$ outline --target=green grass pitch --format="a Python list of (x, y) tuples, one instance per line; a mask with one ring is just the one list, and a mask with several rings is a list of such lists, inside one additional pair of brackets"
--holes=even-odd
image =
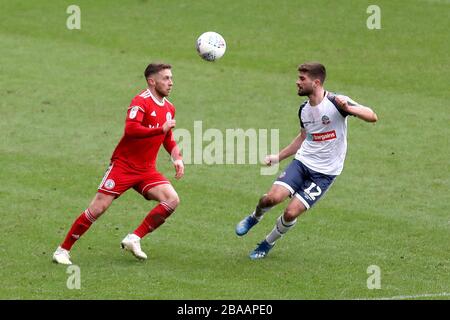
[[(0, 21), (0, 236), (0, 299), (359, 299), (429, 295), (425, 299), (448, 299), (450, 290), (450, 112), (449, 0), (375, 1), (381, 10), (381, 29), (367, 29), (368, 7), (374, 1), (150, 1), (140, 0), (118, 1), (11, 1), (1, 0)], [(375, 125), (349, 118), (348, 152), (344, 171), (327, 194), (276, 246), (266, 259), (252, 262), (247, 255), (271, 229), (285, 206), (277, 206), (246, 237), (238, 238), (233, 231), (236, 223), (253, 209), (259, 197), (267, 191), (276, 176), (260, 176), (260, 165), (187, 165), (184, 179), (173, 180), (174, 171), (165, 152), (160, 152), (158, 168), (172, 180), (182, 202), (167, 223), (141, 242), (150, 259), (142, 263), (119, 249), (120, 240), (140, 223), (148, 211), (155, 205), (129, 190), (96, 222), (71, 251), (73, 262), (81, 268), (81, 288), (69, 290), (67, 268), (51, 263), (51, 256), (74, 220), (89, 203), (108, 165), (109, 158), (123, 131), (125, 111), (132, 97), (145, 87), (142, 70), (152, 60), (163, 60), (173, 65), (174, 87), (170, 100), (177, 106), (177, 127), (192, 130), (195, 121), (202, 121), (204, 129), (279, 129), (281, 147), (286, 146), (298, 132), (297, 108), (304, 99), (296, 95), (297, 64), (317, 59), (327, 66), (327, 89), (345, 94), (377, 111), (380, 120)], [(195, 39), (203, 32), (212, 30), (221, 33), (227, 41), (227, 52), (222, 59), (211, 64), (200, 59), (195, 50)], [(68, 6), (75, 3), (81, 10), (81, 30), (67, 30)], [(367, 288), (368, 266), (380, 266), (381, 289)]]

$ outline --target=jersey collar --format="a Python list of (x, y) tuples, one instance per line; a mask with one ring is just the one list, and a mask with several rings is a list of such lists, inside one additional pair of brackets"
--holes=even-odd
[(162, 101), (160, 101), (155, 97), (153, 95), (149, 89), (147, 87), (147, 92), (155, 103), (160, 106), (163, 107), (166, 101), (165, 97), (164, 96)]

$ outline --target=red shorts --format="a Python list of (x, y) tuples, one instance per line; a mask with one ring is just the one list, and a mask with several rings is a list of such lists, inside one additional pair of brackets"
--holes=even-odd
[(156, 186), (163, 184), (170, 184), (170, 182), (160, 173), (157, 170), (149, 168), (149, 170), (144, 172), (135, 170), (121, 163), (114, 162), (110, 165), (103, 178), (103, 179), (98, 188), (98, 192), (117, 197), (132, 187), (138, 192), (144, 195), (146, 191)]

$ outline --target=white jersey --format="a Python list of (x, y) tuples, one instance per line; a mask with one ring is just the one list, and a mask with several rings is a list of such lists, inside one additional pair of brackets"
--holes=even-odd
[[(309, 100), (301, 105), (299, 111), (300, 126), (306, 130), (306, 138), (297, 152), (295, 158), (314, 171), (329, 175), (338, 175), (342, 172), (347, 149), (347, 116), (350, 115), (341, 109), (335, 101), (335, 95), (326, 91), (324, 98), (317, 106), (311, 106)], [(357, 104), (348, 97), (344, 96), (350, 104)]]

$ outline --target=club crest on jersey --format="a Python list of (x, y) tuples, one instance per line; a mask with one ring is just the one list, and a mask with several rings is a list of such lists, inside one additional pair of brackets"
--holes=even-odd
[(322, 115), (322, 123), (325, 125), (327, 125), (331, 122), (328, 116), (324, 115), (323, 117)]
[(136, 116), (139, 109), (139, 107), (137, 106), (135, 106), (131, 108), (129, 116), (130, 119), (134, 119)]
[(166, 115), (166, 119), (167, 121), (172, 120), (172, 116), (170, 112), (167, 112)]
[(105, 181), (104, 186), (105, 188), (109, 190), (113, 189), (115, 185), (115, 181), (113, 179), (109, 179)]

